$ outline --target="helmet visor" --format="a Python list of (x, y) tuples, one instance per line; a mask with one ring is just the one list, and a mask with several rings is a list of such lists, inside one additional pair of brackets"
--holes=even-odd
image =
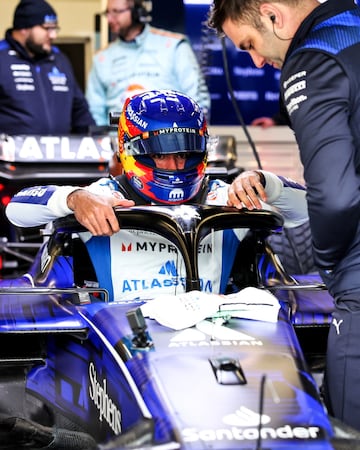
[(128, 142), (124, 143), (124, 146), (128, 154), (134, 156), (141, 155), (164, 154), (170, 154), (182, 152), (197, 152), (202, 153), (206, 152), (207, 136), (199, 134), (198, 130), (193, 130), (193, 132), (188, 132), (184, 133), (178, 132), (170, 132), (167, 130), (161, 130), (156, 132), (151, 132), (145, 133), (132, 139)]

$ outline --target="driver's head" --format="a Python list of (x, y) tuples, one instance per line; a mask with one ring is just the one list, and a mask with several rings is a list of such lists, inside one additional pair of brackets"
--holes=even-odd
[(175, 91), (167, 90), (153, 90), (128, 98), (125, 102), (119, 123), (119, 159), (122, 164), (124, 172), (134, 189), (147, 200), (157, 203), (170, 204), (180, 204), (191, 200), (198, 192), (205, 175), (207, 152), (207, 127), (204, 114), (199, 105), (188, 96)]

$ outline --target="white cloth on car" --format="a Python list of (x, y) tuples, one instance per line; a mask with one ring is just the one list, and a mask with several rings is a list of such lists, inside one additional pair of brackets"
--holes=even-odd
[(144, 316), (154, 319), (160, 324), (176, 330), (187, 328), (193, 326), (207, 318), (225, 317), (233, 317), (270, 322), (276, 322), (278, 319), (278, 313), (280, 308), (280, 304), (276, 297), (267, 290), (251, 287), (247, 287), (237, 293), (226, 295), (210, 294), (195, 290), (177, 295), (162, 295), (148, 301), (140, 307)]

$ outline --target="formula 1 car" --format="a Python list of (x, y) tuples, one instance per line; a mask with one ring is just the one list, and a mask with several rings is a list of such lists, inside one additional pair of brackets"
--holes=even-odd
[[(230, 207), (187, 206), (155, 206), (116, 209), (121, 228), (152, 231), (167, 238), (182, 256), (186, 266), (185, 289), (189, 295), (199, 291), (198, 248), (203, 238), (214, 230), (246, 228), (246, 237), (240, 242), (228, 291), (254, 289), (245, 303), (233, 299), (230, 306), (228, 300), (232, 294), (222, 296), (212, 311), (198, 317), (200, 302), (186, 300), (181, 304), (190, 322), (180, 327), (173, 327), (157, 318), (144, 315), (144, 307), (155, 300), (118, 302), (111, 299), (107, 290), (96, 285), (84, 288), (84, 279), (94, 279), (93, 267), (79, 234), (83, 229), (72, 216), (56, 220), (51, 235), (43, 244), (28, 274), (12, 280), (4, 280), (0, 288), (0, 449), (180, 449), (322, 449), (358, 448), (353, 434), (344, 448), (322, 402), (318, 387), (306, 361), (294, 327), (296, 313), (293, 301), (301, 290), (299, 283), (286, 273), (266, 242), (267, 236), (282, 227), (282, 216), (269, 211), (238, 211)], [(249, 310), (260, 303), (276, 310), (275, 319), (248, 317)], [(179, 304), (169, 303), (166, 320), (179, 313)], [(261, 298), (263, 292), (276, 300), (271, 306)], [(30, 274), (36, 286), (29, 287)], [(309, 292), (309, 284), (303, 290)]]

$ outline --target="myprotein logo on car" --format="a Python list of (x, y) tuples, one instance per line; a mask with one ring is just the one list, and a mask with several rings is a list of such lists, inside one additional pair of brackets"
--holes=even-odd
[[(177, 254), (178, 252), (177, 247), (171, 243), (165, 242), (167, 241), (161, 242), (143, 241), (139, 241), (133, 242), (124, 240), (120, 243), (118, 248), (122, 252), (127, 252), (162, 253)], [(205, 243), (200, 243), (198, 247), (198, 254), (212, 254), (213, 248), (212, 243), (207, 242)]]
[(163, 252), (171, 254), (177, 254), (177, 248), (173, 244), (165, 242), (140, 241), (132, 242), (126, 242), (122, 241), (120, 245), (120, 252), (142, 252), (146, 253), (150, 252), (155, 253), (163, 253)]

